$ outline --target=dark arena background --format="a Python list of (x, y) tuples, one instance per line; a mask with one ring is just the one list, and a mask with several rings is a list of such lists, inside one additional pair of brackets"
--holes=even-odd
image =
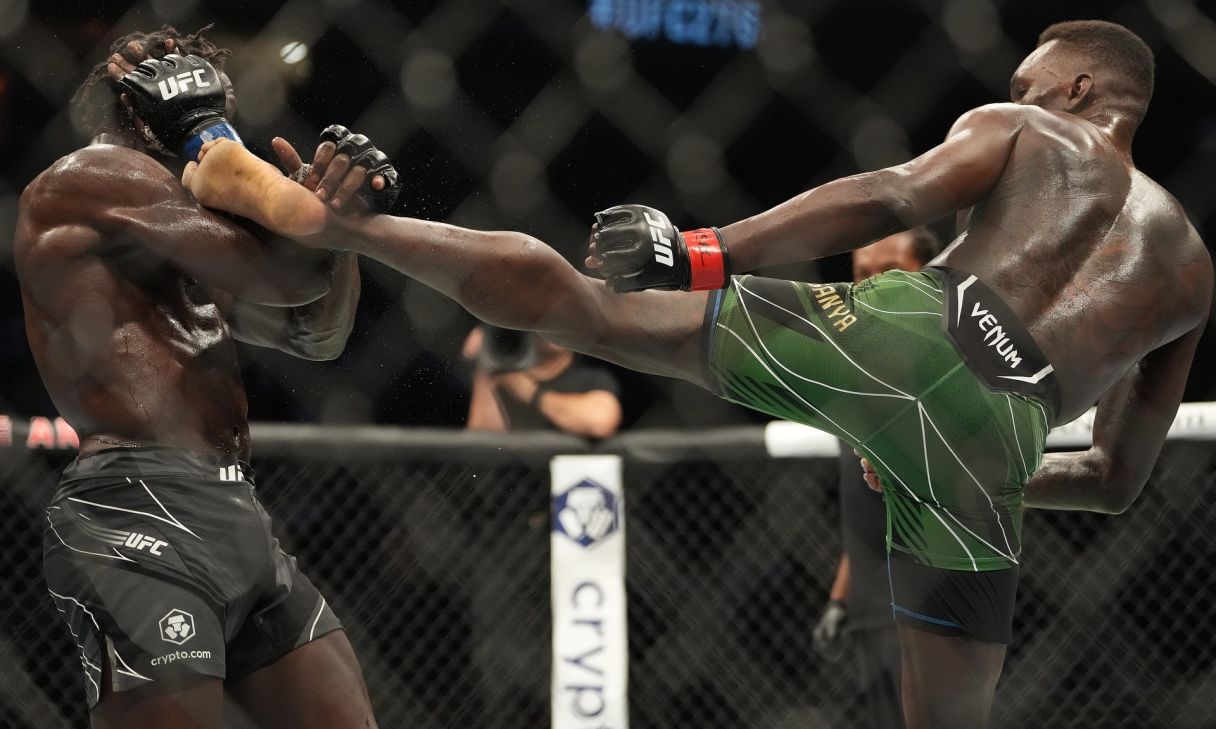
[[(74, 444), (44, 390), (28, 349), (11, 246), (19, 195), (38, 172), (83, 143), (66, 109), (72, 92), (117, 36), (170, 23), (185, 33), (214, 22), (208, 37), (235, 52), (227, 66), (239, 100), (234, 123), (249, 146), (268, 159), (274, 134), (310, 151), (321, 128), (337, 122), (366, 134), (395, 161), (404, 186), (395, 213), (476, 228), (522, 230), (549, 243), (580, 268), (594, 212), (621, 202), (643, 202), (668, 212), (677, 226), (726, 225), (833, 178), (902, 162), (934, 145), (966, 109), (1008, 98), (1009, 76), (1048, 23), (1075, 18), (1111, 19), (1135, 30), (1157, 54), (1156, 93), (1135, 145), (1136, 164), (1178, 198), (1209, 247), (1216, 235), (1216, 6), (1185, 1), (849, 0), (420, 0), (391, 3), (368, 0), (150, 0), (146, 2), (0, 0), (0, 343), (0, 728), (86, 727), (79, 657), (40, 576), (43, 511)], [(598, 444), (560, 435), (466, 434), (470, 372), (460, 348), (475, 321), (456, 304), (379, 264), (365, 261), (357, 325), (345, 353), (335, 362), (307, 362), (241, 345), (260, 491), (288, 549), (296, 554), (348, 626), (382, 727), (548, 727), (551, 710), (549, 459), (556, 454), (613, 453), (622, 457), (627, 519), (629, 722), (637, 729), (860, 727), (863, 710), (849, 662), (831, 662), (811, 649), (811, 631), (824, 607), (839, 552), (835, 459), (821, 453), (776, 457), (765, 439), (765, 419), (686, 385), (616, 369), (625, 417), (621, 434)], [(1169, 442), (1144, 494), (1125, 515), (1029, 512), (1014, 639), (997, 693), (991, 726), (1011, 729), (1059, 727), (1216, 728), (1216, 509), (1213, 505), (1215, 411), (1196, 405), (1190, 426)], [(1187, 401), (1216, 401), (1216, 338), (1208, 332), (1190, 376)], [(772, 272), (812, 280), (849, 278), (847, 257)]]

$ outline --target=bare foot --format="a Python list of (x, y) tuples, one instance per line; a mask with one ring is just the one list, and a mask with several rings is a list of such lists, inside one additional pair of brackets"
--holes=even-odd
[(323, 201), (302, 186), (284, 177), (279, 170), (255, 156), (241, 144), (224, 139), (206, 143), (200, 152), (200, 163), (189, 163), (183, 173), (182, 183), (203, 206), (234, 213), (252, 220), (273, 232), (290, 237), (310, 236), (323, 230), (329, 214)]

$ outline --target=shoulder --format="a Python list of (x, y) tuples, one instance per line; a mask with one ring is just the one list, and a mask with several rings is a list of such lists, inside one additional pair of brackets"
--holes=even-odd
[(1009, 103), (994, 103), (971, 109), (959, 117), (947, 135), (951, 137), (964, 132), (986, 131), (1011, 132), (1015, 133), (1032, 120), (1034, 107)]
[(19, 254), (47, 248), (53, 241), (59, 245), (49, 247), (56, 250), (71, 242), (70, 251), (84, 246), (104, 227), (108, 214), (121, 205), (150, 205), (173, 196), (173, 186), (180, 188), (171, 172), (151, 157), (135, 150), (114, 145), (90, 145), (62, 157), (35, 178), (23, 191), (19, 200), (17, 234), (14, 242)]
[(62, 202), (75, 202), (62, 212), (82, 211), (81, 201), (107, 200), (120, 194), (125, 198), (144, 198), (149, 194), (167, 191), (178, 182), (172, 172), (150, 156), (130, 148), (107, 144), (94, 144), (77, 150), (59, 159), (32, 181), (22, 194), (22, 208), (31, 212), (43, 210), (49, 206), (58, 208)]
[(1185, 248), (1202, 249), (1207, 254), (1204, 244), (1181, 202), (1159, 183), (1137, 168), (1133, 172), (1128, 198), (1135, 200), (1137, 204), (1126, 212), (1140, 224), (1148, 227), (1151, 233), (1158, 237), (1163, 236), (1182, 244)]

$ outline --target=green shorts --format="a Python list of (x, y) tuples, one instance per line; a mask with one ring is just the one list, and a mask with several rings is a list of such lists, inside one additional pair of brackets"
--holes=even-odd
[(1026, 482), (1039, 465), (1056, 402), (1051, 367), (1005, 305), (975, 277), (949, 270), (929, 269), (919, 272), (889, 271), (856, 284), (810, 284), (746, 276), (734, 277), (728, 288), (712, 293), (706, 310), (706, 376), (723, 397), (783, 419), (810, 425), (846, 440), (866, 456), (883, 480), (887, 513), (887, 546), (892, 555), (942, 569), (976, 571), (1004, 569), (1019, 563), (1023, 492)]

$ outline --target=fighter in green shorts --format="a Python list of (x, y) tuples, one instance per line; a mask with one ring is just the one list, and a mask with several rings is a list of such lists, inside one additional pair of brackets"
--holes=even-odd
[[(1011, 610), (1017, 569), (1018, 505), (1117, 511), (1127, 508), (1148, 478), (1178, 405), (1212, 298), (1212, 260), (1178, 202), (1132, 165), (1131, 144), (1153, 90), (1153, 59), (1149, 48), (1126, 28), (1099, 20), (1052, 25), (1011, 78), (1011, 102), (980, 107), (960, 117), (943, 143), (904, 164), (828, 182), (754, 216), (721, 228), (678, 233), (662, 212), (641, 206), (622, 206), (599, 214), (589, 261), (611, 285), (580, 274), (559, 254), (528, 234), (476, 230), (383, 214), (345, 219), (231, 141), (216, 141), (182, 179), (199, 203), (241, 215), (314, 247), (338, 246), (374, 258), (455, 299), (483, 322), (541, 333), (555, 343), (636, 369), (678, 377), (771, 412), (814, 423), (862, 446), (880, 470), (891, 502), (893, 595), (912, 621), (899, 624), (907, 728), (976, 729), (985, 726), (1007, 646), (965, 626)], [(959, 212), (960, 234), (927, 272), (888, 275), (854, 286), (816, 287), (729, 276), (773, 265), (837, 254)], [(1093, 448), (1041, 457), (1046, 427), (1077, 418), (1097, 401)], [(930, 609), (941, 605), (961, 619), (941, 618), (899, 601), (910, 585)]]
[[(1006, 390), (996, 390), (981, 380), (947, 334), (946, 293), (939, 273), (891, 271), (855, 284), (810, 284), (743, 276), (733, 277), (730, 287), (711, 294), (706, 320), (707, 368), (724, 397), (780, 418), (810, 425), (838, 436), (862, 451), (892, 486), (887, 491), (889, 550), (925, 565), (953, 570), (986, 571), (1005, 569), (1018, 565), (1023, 488), (1041, 458), (1053, 403)], [(1029, 352), (1018, 352), (1026, 368)]]

